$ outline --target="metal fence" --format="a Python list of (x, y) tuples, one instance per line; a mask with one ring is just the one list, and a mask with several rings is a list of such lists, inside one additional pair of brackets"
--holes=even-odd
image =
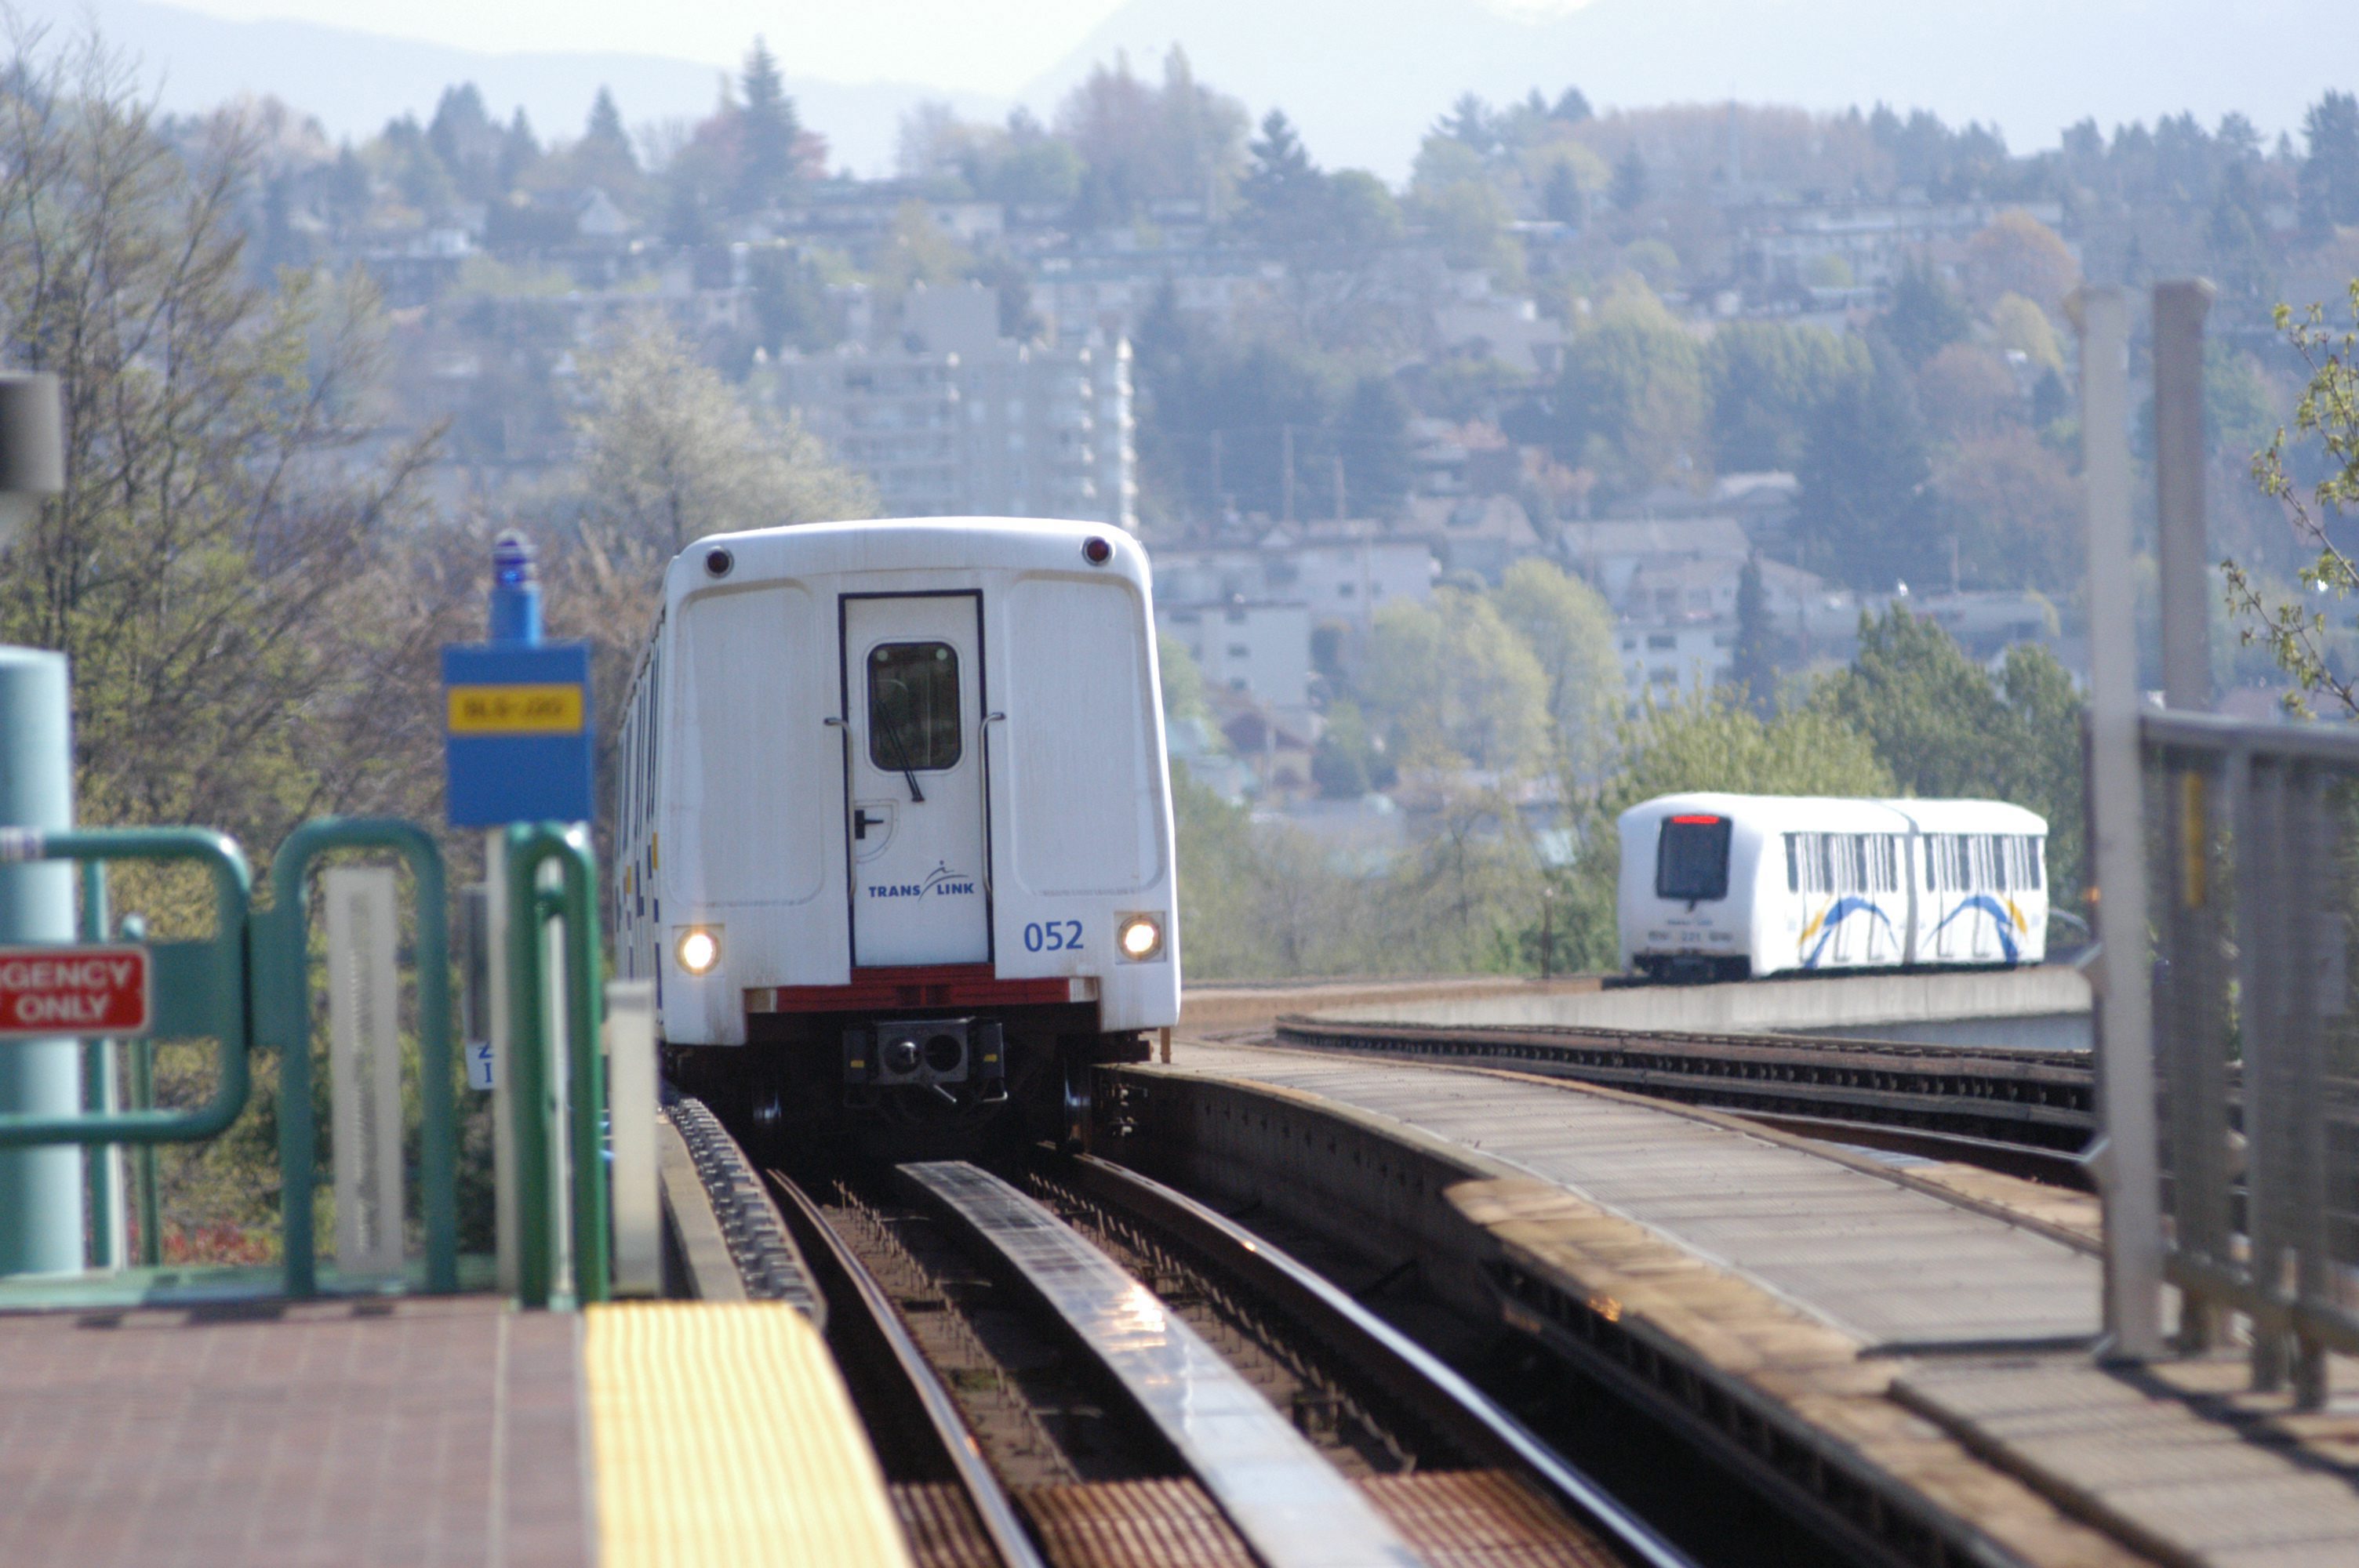
[(2198, 715), (2147, 713), (2140, 721), (2155, 962), (2153, 1011), (2163, 1167), (2165, 1277), (2181, 1291), (2180, 1342), (2190, 1350), (2212, 1345), (2232, 1313), (2251, 1325), (2255, 1388), (2279, 1388), (2289, 1375), (2304, 1406), (2323, 1401), (2329, 1353), (2359, 1353), (2359, 1020), (2348, 957), (2359, 897), (2359, 732), (2307, 726), (2250, 725)]

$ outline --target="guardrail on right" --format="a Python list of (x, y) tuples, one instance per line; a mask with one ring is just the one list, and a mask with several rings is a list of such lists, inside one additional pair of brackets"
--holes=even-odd
[(2194, 1351), (2212, 1345), (2231, 1312), (2250, 1322), (2254, 1388), (2278, 1389), (2290, 1370), (2297, 1401), (2311, 1409), (2325, 1400), (2329, 1353), (2359, 1353), (2359, 1006), (2355, 1008), (2348, 951), (2359, 898), (2359, 730), (2243, 723), (2189, 713), (2147, 713), (2140, 719), (2147, 866), (2156, 953), (2152, 986), (2156, 1075), (2160, 1098), (2164, 1276), (2182, 1292), (2180, 1346)]

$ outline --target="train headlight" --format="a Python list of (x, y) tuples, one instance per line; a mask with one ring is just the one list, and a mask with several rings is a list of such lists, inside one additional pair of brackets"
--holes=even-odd
[(1122, 959), (1130, 962), (1146, 962), (1159, 957), (1164, 950), (1163, 916), (1158, 913), (1136, 913), (1121, 915), (1117, 922), (1117, 950)]
[(692, 976), (702, 976), (712, 971), (719, 961), (722, 950), (721, 928), (717, 926), (694, 926), (684, 930), (676, 941), (676, 956), (682, 968)]

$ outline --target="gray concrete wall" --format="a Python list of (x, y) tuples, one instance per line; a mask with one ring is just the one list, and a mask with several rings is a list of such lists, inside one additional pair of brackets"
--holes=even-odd
[[(1313, 1013), (1319, 1020), (1463, 1026), (1489, 1024), (1712, 1033), (1841, 1033), (1877, 1038), (1884, 1026), (1944, 1022), (2021, 1021), (2031, 1034), (2046, 1035), (2062, 1017), (2087, 1020), (2092, 1005), (2089, 986), (2080, 971), (2060, 966), (2022, 969), (1863, 976), (1675, 987), (1627, 987), (1585, 994), (1509, 994), (1334, 1007)], [(1955, 1043), (1984, 1044), (1970, 1033)]]

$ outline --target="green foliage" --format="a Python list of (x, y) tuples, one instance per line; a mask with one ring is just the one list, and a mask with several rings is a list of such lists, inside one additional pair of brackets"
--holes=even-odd
[(1884, 589), (1930, 564), (1930, 460), (1910, 379), (1895, 353), (1878, 352), (1874, 375), (1843, 381), (1812, 416), (1798, 472), (1800, 487), (1797, 522), (1806, 566), (1863, 589)]
[(1537, 660), (1546, 685), (1546, 704), (1555, 744), (1557, 763), (1569, 781), (1593, 773), (1610, 755), (1623, 696), (1622, 673), (1614, 640), (1612, 611), (1593, 588), (1549, 562), (1530, 558), (1510, 566), (1495, 598), (1500, 615), (1521, 637)]
[[(2310, 596), (2330, 596), (2339, 606), (2359, 587), (2359, 568), (2334, 541), (2329, 528), (2359, 504), (2359, 278), (2348, 287), (2352, 329), (2329, 329), (2322, 306), (2314, 305), (2299, 319), (2288, 306), (2277, 306), (2276, 325), (2311, 373), (2295, 409), (2291, 442), (2282, 427), (2253, 459), (2252, 473), (2263, 493), (2281, 503), (2299, 536), (2318, 553), (2298, 574)], [(2325, 615), (2307, 600), (2277, 595), (2234, 558), (2223, 562), (2231, 612), (2238, 619), (2241, 643), (2264, 646), (2294, 683), (2283, 698), (2288, 711), (2309, 716), (2321, 695), (2344, 717), (2359, 717), (2359, 677), (2335, 665), (2335, 638)], [(2289, 449), (2324, 470), (2321, 478), (2305, 489), (2287, 466)], [(2316, 453), (2300, 451), (2313, 442)]]
[(1570, 345), (1560, 389), (1560, 418), (1557, 445), (1570, 458), (1592, 457), (1613, 465), (1618, 483), (1632, 490), (1670, 479), (1680, 471), (1680, 458), (1692, 456), (1701, 444), (1705, 396), (1701, 351), (1695, 339), (1634, 276), (1599, 308), (1594, 324)]
[(799, 175), (797, 145), (802, 134), (792, 99), (786, 94), (777, 63), (758, 37), (746, 59), (741, 77), (742, 103), (736, 117), (737, 166), (731, 193), (733, 211), (749, 213), (765, 211), (788, 198)]
[(1893, 287), (1889, 308), (1876, 320), (1880, 330), (1912, 371), (1949, 344), (1965, 336), (1973, 321), (1969, 308), (1928, 259), (1917, 256), (1905, 265)]
[(1388, 750), (1397, 758), (1456, 759), (1503, 773), (1530, 770), (1549, 760), (1549, 681), (1538, 657), (1487, 597), (1444, 588), (1429, 606), (1392, 602), (1377, 611), (1362, 691), (1371, 721), (1388, 736)]
[(1866, 345), (1857, 337), (1837, 335), (1822, 329), (1761, 322), (1732, 322), (1720, 327), (1701, 350), (1701, 368), (1717, 463), (1722, 471), (1795, 470), (1801, 461), (1812, 414), (1847, 383), (1865, 380), (1873, 370)]
[(1760, 717), (1770, 713), (1777, 697), (1777, 674), (1770, 619), (1758, 555), (1748, 557), (1740, 576), (1736, 605), (1737, 629), (1732, 661), (1733, 687), (1735, 698)]
[(2329, 91), (2306, 114), (2303, 128), (2309, 153), (2299, 174), (2299, 212), (2303, 230), (2315, 240), (2329, 237), (2337, 225), (2359, 222), (2359, 97), (2350, 92)]
[(1820, 683), (1810, 709), (1865, 737), (1903, 793), (1931, 798), (1974, 797), (2007, 800), (2046, 816), (2050, 825), (2049, 866), (2060, 903), (2082, 884), (2082, 834), (2080, 700), (2068, 672), (2039, 644), (2019, 643), (2009, 649), (2003, 673), (1996, 682), (1938, 625), (1896, 606), (1879, 620), (1863, 617), (1859, 653), (1851, 667)]
[(1125, 56), (1112, 68), (1101, 64), (1067, 95), (1057, 114), (1057, 130), (1083, 161), (1074, 215), (1083, 225), (1103, 227), (1138, 219), (1154, 200), (1203, 201), (1210, 193), (1217, 202), (1238, 178), (1245, 116), (1241, 104), (1198, 83), (1183, 51), (1175, 46), (1165, 57), (1161, 86), (1151, 86), (1133, 74)]
[(1651, 193), (1649, 175), (1635, 142), (1615, 163), (1609, 192), (1614, 206), (1624, 214), (1631, 213), (1647, 200)]
[(1871, 739), (1831, 708), (1813, 706), (1779, 711), (1767, 719), (1717, 694), (1705, 693), (1663, 707), (1652, 706), (1625, 728), (1625, 764), (1599, 793), (1598, 816), (1607, 824), (1631, 806), (1663, 795), (1698, 790), (1745, 794), (1877, 796), (1894, 794), (1892, 773)]
[(1158, 633), (1158, 654), (1161, 698), (1167, 723), (1210, 719), (1201, 672), (1186, 645), (1167, 633)]

